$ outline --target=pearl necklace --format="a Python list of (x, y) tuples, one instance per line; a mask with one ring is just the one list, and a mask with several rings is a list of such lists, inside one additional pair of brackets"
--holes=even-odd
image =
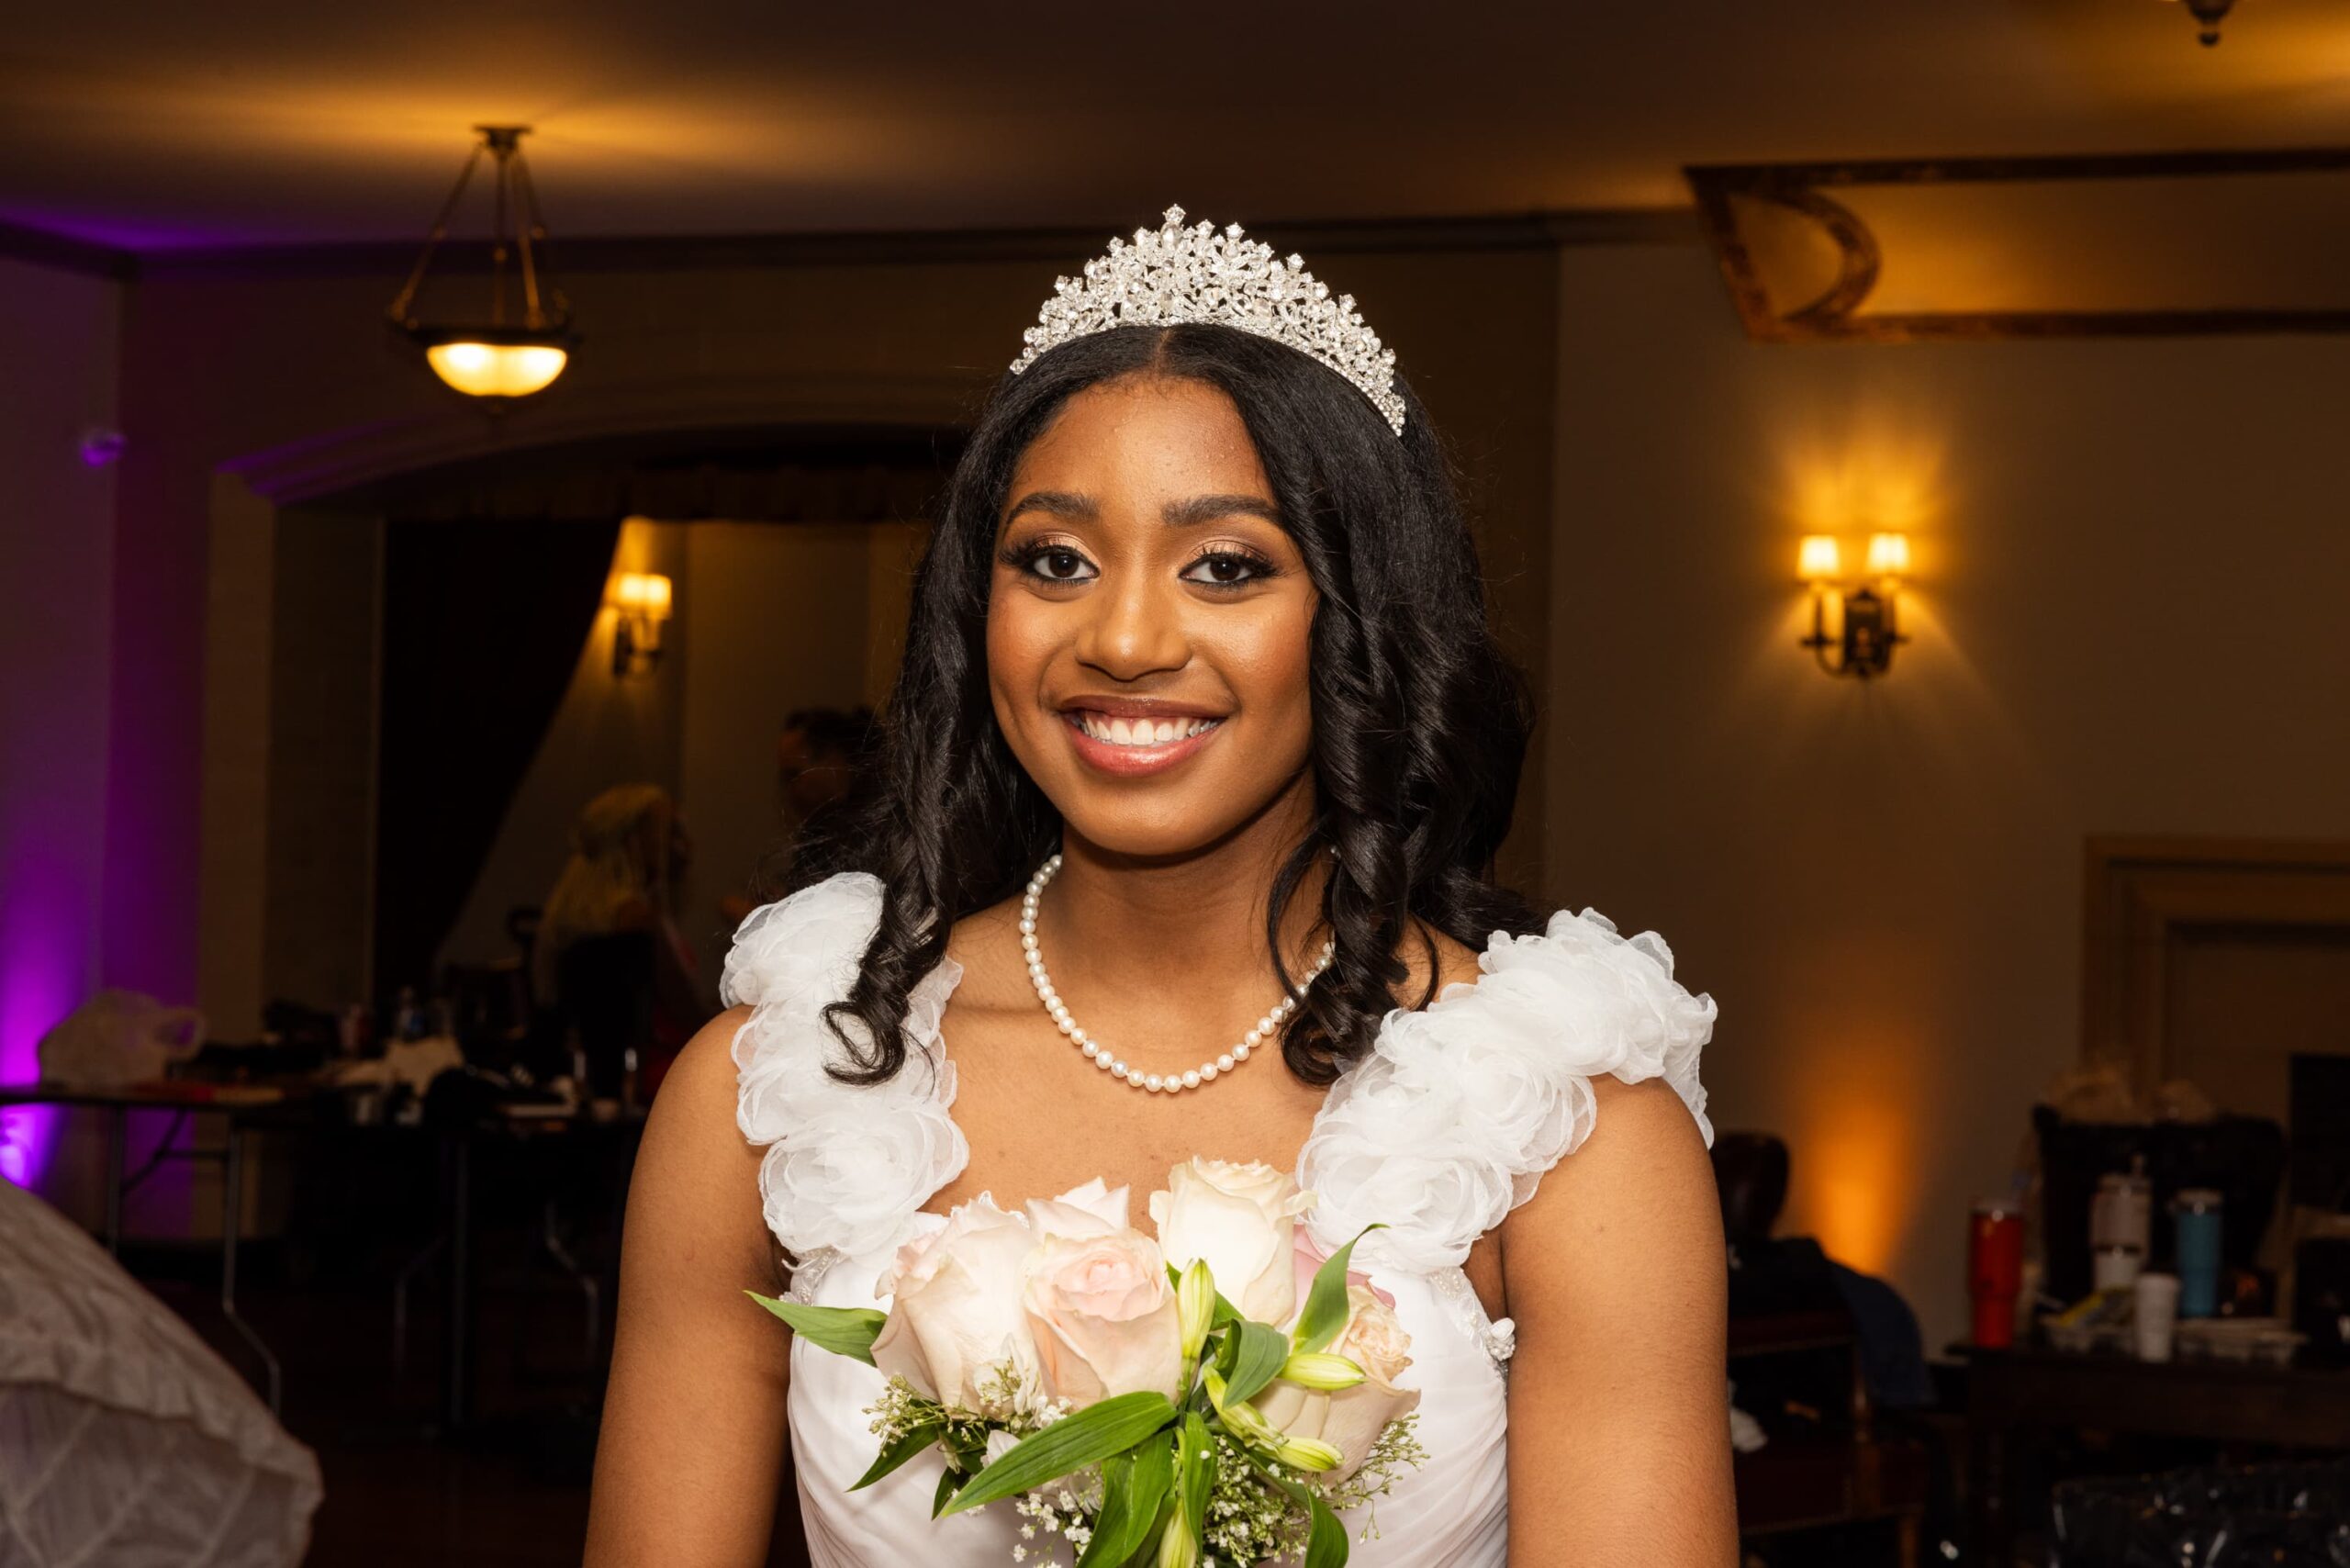
[(1236, 1070), (1259, 1045), (1271, 1041), (1295, 1009), (1298, 998), (1332, 962), (1336, 944), (1327, 941), (1292, 994), (1285, 996), (1227, 1051), (1180, 1074), (1147, 1073), (1131, 1066), (1077, 1025), (1053, 987), (1039, 949), (1036, 929), (1040, 894), (1062, 865), (1062, 857), (1057, 853), (1037, 868), (1024, 894), (1019, 929), (1032, 986), (1058, 1030), (1102, 1070), (1144, 1092), (1173, 1093), (1197, 1088)]

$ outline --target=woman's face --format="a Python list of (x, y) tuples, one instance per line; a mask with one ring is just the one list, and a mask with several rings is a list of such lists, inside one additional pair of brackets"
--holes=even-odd
[(1296, 546), (1278, 524), (1271, 488), (1237, 409), (1222, 392), (1193, 381), (1137, 375), (1098, 385), (1073, 397), (1018, 461), (1000, 522), (988, 620), (988, 665), (995, 716), (1016, 757), (1079, 836), (1110, 853), (1154, 859), (1184, 855), (1223, 839), (1302, 783), (1310, 759), (1309, 633), (1317, 599)]

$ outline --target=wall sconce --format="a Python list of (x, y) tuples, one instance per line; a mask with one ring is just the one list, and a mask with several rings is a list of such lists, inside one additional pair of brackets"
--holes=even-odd
[(612, 672), (617, 678), (651, 670), (662, 657), (662, 625), (671, 618), (673, 591), (671, 578), (662, 574), (629, 572), (619, 575), (609, 601), (619, 612), (614, 634)]
[[(1799, 644), (1813, 651), (1822, 668), (1832, 674), (1867, 678), (1888, 671), (1896, 645), (1909, 640), (1897, 632), (1897, 612), (1899, 579), (1910, 567), (1907, 535), (1884, 532), (1870, 537), (1866, 557), (1867, 581), (1848, 588), (1841, 585), (1841, 554), (1838, 539), (1825, 535), (1805, 536), (1799, 547), (1799, 576), (1811, 588), (1814, 629)], [(1832, 595), (1838, 602), (1839, 634), (1830, 635), (1827, 604)], [(1830, 660), (1830, 649), (1839, 650), (1836, 661)]]

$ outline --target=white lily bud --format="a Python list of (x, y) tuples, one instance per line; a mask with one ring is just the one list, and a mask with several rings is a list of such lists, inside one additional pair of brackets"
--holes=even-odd
[(1288, 1439), (1282, 1442), (1275, 1456), (1281, 1462), (1297, 1469), (1314, 1472), (1326, 1472), (1336, 1468), (1344, 1458), (1340, 1450), (1328, 1443), (1310, 1439)]
[(1227, 1429), (1234, 1435), (1269, 1450), (1275, 1449), (1287, 1440), (1286, 1434), (1270, 1424), (1254, 1406), (1245, 1401), (1233, 1401), (1218, 1407), (1219, 1417)]
[(1327, 1352), (1301, 1352), (1291, 1354), (1279, 1374), (1281, 1380), (1310, 1389), (1329, 1392), (1350, 1388), (1365, 1380), (1365, 1372), (1360, 1366), (1346, 1357)]
[(1200, 1561), (1200, 1548), (1191, 1532), (1188, 1519), (1180, 1507), (1169, 1519), (1160, 1540), (1157, 1559), (1157, 1568), (1196, 1568)]
[(1178, 1300), (1182, 1351), (1186, 1362), (1197, 1361), (1214, 1319), (1216, 1289), (1209, 1266), (1203, 1260), (1194, 1260), (1182, 1273), (1178, 1291)]

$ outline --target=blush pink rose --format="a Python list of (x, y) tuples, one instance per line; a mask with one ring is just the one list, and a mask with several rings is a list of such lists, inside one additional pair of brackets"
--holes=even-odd
[(1008, 1416), (1025, 1396), (1004, 1398), (1006, 1386), (1034, 1391), (1036, 1358), (1021, 1297), (1023, 1270), (1035, 1240), (1023, 1216), (1005, 1212), (985, 1194), (953, 1212), (945, 1226), (901, 1247), (876, 1293), (891, 1299), (888, 1318), (871, 1348), (875, 1366), (885, 1374), (901, 1377), (920, 1393), (945, 1405), (991, 1417)]
[(1292, 1438), (1315, 1439), (1337, 1448), (1342, 1458), (1327, 1479), (1340, 1482), (1361, 1467), (1383, 1429), (1418, 1407), (1420, 1391), (1396, 1387), (1393, 1380), (1409, 1366), (1409, 1338), (1389, 1303), (1366, 1285), (1350, 1285), (1348, 1295), (1352, 1316), (1327, 1350), (1354, 1361), (1365, 1371), (1365, 1381), (1347, 1389), (1331, 1392), (1312, 1390), (1282, 1381), (1275, 1381), (1254, 1401), (1263, 1417)]
[(1025, 1261), (1023, 1299), (1046, 1393), (1080, 1407), (1115, 1394), (1148, 1390), (1175, 1397), (1181, 1371), (1180, 1315), (1162, 1252), (1149, 1238), (1130, 1230), (1075, 1238), (1049, 1235), (1038, 1241)]

